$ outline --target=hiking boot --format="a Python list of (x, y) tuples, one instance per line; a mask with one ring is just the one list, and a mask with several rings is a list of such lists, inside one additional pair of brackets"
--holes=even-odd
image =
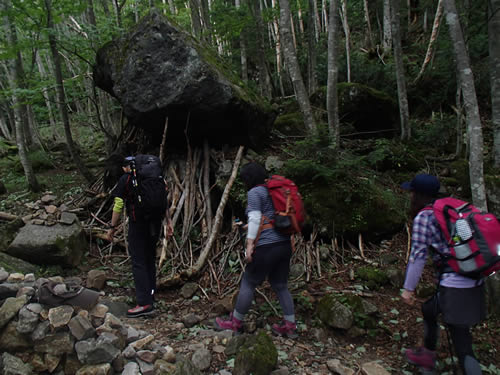
[(428, 371), (435, 369), (436, 356), (435, 352), (428, 349), (424, 347), (420, 347), (415, 349), (408, 349), (405, 351), (405, 355), (409, 363), (416, 365), (421, 368)]
[(218, 316), (215, 320), (215, 328), (218, 330), (231, 330), (236, 334), (243, 332), (242, 321), (234, 317), (232, 313), (231, 313), (228, 320), (225, 320), (219, 317)]
[(285, 320), (283, 320), (280, 325), (276, 324), (273, 324), (272, 328), (272, 332), (277, 335), (279, 336), (283, 336), (289, 338), (294, 338), (298, 337), (297, 333), (296, 332), (296, 323)]
[(133, 318), (135, 317), (146, 316), (150, 315), (154, 313), (154, 309), (153, 305), (146, 305), (142, 306), (138, 305), (137, 306), (127, 311), (127, 317)]

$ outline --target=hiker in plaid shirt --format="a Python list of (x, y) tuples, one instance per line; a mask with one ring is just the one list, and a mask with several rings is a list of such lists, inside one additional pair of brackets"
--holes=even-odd
[(443, 320), (448, 326), (454, 346), (455, 351), (464, 374), (469, 375), (482, 374), (480, 366), (472, 351), (472, 337), (470, 331), (471, 326), (480, 322), (485, 316), (485, 306), (483, 286), (483, 282), (462, 276), (443, 266), (440, 254), (449, 254), (449, 249), (432, 209), (432, 204), (438, 195), (440, 187), (438, 179), (434, 176), (426, 174), (419, 174), (411, 181), (401, 185), (403, 189), (411, 191), (411, 213), (414, 218), (411, 241), (411, 253), (407, 267), (402, 298), (405, 303), (413, 305), (415, 301), (415, 291), (425, 266), (427, 256), (430, 252), (434, 263), (440, 270), (437, 275), (437, 293), (422, 305), (422, 310), (424, 321), (424, 345), (415, 349), (407, 349), (405, 354), (409, 362), (418, 366), (428, 373), (433, 373), (436, 361), (436, 350), (439, 333), (438, 315), (442, 314)]

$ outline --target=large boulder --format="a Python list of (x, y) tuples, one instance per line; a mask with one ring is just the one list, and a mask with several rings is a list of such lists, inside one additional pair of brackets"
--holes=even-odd
[(6, 252), (14, 257), (19, 258), (31, 263), (43, 265), (60, 265), (64, 267), (73, 267), (79, 264), (83, 255), (87, 248), (87, 240), (83, 229), (78, 221), (70, 225), (58, 224), (51, 226), (45, 226), (29, 224), (21, 228), (11, 245), (7, 248)]
[(94, 79), (97, 86), (108, 92), (118, 99), (130, 124), (143, 128), (150, 135), (149, 146), (158, 146), (161, 140), (166, 117), (168, 120), (168, 141), (173, 145), (185, 144), (185, 130), (192, 141), (208, 139), (211, 145), (242, 144), (261, 145), (262, 137), (266, 135), (275, 117), (269, 104), (246, 88), (242, 82), (224, 64), (217, 56), (192, 37), (173, 24), (161, 14), (154, 10), (129, 32), (103, 46), (97, 53), (94, 69)]

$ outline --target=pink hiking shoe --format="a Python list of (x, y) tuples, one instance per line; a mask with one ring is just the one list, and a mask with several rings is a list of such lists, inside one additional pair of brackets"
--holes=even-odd
[(232, 313), (231, 313), (228, 320), (225, 320), (219, 317), (218, 316), (215, 320), (215, 328), (218, 330), (231, 330), (236, 334), (243, 332), (242, 321), (234, 317)]
[(428, 349), (422, 346), (415, 349), (408, 349), (405, 351), (405, 355), (409, 363), (416, 365), (421, 368), (425, 370), (434, 370), (436, 361), (436, 356), (435, 352)]
[(273, 324), (272, 328), (272, 332), (277, 335), (279, 336), (283, 336), (289, 338), (294, 338), (298, 337), (297, 333), (296, 332), (296, 323), (285, 320), (283, 320), (280, 325), (276, 324)]

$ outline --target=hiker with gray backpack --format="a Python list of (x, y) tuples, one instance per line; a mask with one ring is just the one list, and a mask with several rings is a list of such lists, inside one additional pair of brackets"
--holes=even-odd
[(492, 214), (482, 212), (472, 205), (454, 198), (437, 199), (440, 188), (439, 180), (435, 176), (427, 174), (418, 174), (412, 181), (401, 184), (402, 188), (411, 192), (411, 215), (413, 222), (411, 241), (411, 251), (407, 266), (403, 292), (401, 296), (404, 302), (412, 306), (415, 302), (415, 290), (425, 267), (427, 255), (431, 256), (436, 269), (437, 293), (421, 305), (424, 322), (424, 339), (423, 346), (405, 351), (406, 358), (411, 363), (418, 366), (423, 374), (434, 374), (436, 363), (436, 352), (440, 325), (438, 319), (440, 314), (449, 332), (459, 364), (465, 375), (476, 375), (482, 373), (479, 363), (473, 352), (472, 344), (471, 327), (484, 319), (486, 315), (484, 288), (484, 278), (500, 269), (500, 224)]
[(159, 158), (152, 155), (137, 155), (124, 158), (122, 165), (123, 173), (112, 193), (114, 197), (114, 203), (110, 228), (107, 233), (108, 240), (113, 242), (113, 237), (120, 219), (121, 213), (125, 204), (129, 222), (128, 236), (129, 252), (131, 258), (137, 306), (127, 311), (127, 317), (135, 317), (151, 315), (154, 311), (154, 294), (156, 287), (156, 245), (160, 235), (162, 222), (166, 218), (165, 236), (171, 236), (173, 232), (172, 223), (168, 214), (168, 206), (166, 186), (163, 176), (163, 169)]

